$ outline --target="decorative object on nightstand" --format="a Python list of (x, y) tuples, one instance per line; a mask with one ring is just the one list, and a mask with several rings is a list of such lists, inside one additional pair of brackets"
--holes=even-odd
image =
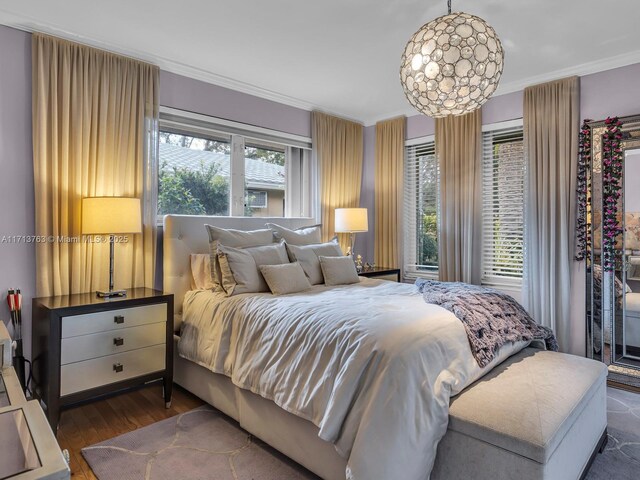
[(366, 208), (337, 208), (335, 211), (335, 233), (350, 233), (350, 247), (347, 254), (353, 256), (354, 260), (356, 259), (353, 248), (354, 247), (355, 233), (366, 232), (368, 231), (368, 213)]
[(163, 380), (165, 407), (170, 408), (173, 380), (173, 295), (146, 288), (127, 289), (125, 297), (114, 297), (108, 300), (98, 298), (92, 293), (66, 295), (33, 299), (32, 345), (34, 396), (43, 402), (51, 427), (56, 431), (61, 408), (83, 401), (154, 381)]
[(69, 467), (43, 412), (37, 401), (27, 401), (12, 365), (12, 342), (4, 323), (0, 322), (0, 479), (10, 478), (14, 480), (66, 480), (70, 478)]
[(395, 281), (400, 282), (401, 280), (400, 273), (400, 269), (392, 268), (381, 267), (371, 266), (368, 264), (366, 264), (362, 271), (358, 272), (359, 276), (371, 278), (376, 278)]
[(95, 292), (100, 297), (107, 297), (122, 296), (126, 295), (126, 290), (114, 290), (114, 247), (116, 234), (135, 234), (141, 232), (141, 207), (139, 198), (115, 197), (89, 197), (82, 199), (82, 233), (94, 235), (109, 235), (110, 251), (109, 280), (109, 290)]

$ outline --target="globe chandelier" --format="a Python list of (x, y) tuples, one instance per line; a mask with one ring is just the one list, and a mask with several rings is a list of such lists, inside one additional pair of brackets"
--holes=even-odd
[(451, 13), (451, 0), (447, 0), (448, 14), (437, 18), (422, 26), (408, 41), (401, 59), (400, 78), (405, 95), (410, 103), (419, 111), (434, 118), (440, 118), (450, 115), (462, 115), (475, 110), (485, 103), (496, 90), (502, 73), (504, 56), (502, 45), (494, 29), (482, 19), (476, 16), (460, 12)]

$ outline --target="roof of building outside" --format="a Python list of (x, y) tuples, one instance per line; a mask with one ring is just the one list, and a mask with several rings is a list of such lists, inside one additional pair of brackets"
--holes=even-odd
[[(206, 151), (191, 149), (165, 143), (160, 143), (159, 148), (161, 168), (167, 169), (180, 168), (191, 170), (199, 169), (203, 164), (206, 168), (213, 164), (218, 165), (218, 173), (224, 177), (230, 177), (230, 155)], [(269, 163), (254, 159), (249, 158), (245, 160), (245, 178), (248, 188), (259, 188), (284, 189), (285, 181), (285, 170), (283, 166)]]

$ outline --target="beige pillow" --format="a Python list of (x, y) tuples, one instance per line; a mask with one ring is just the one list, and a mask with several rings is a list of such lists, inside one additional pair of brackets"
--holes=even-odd
[(321, 229), (319, 225), (292, 230), (273, 223), (268, 223), (265, 225), (272, 230), (274, 238), (278, 241), (284, 240), (291, 245), (303, 245), (318, 244), (322, 242), (321, 235)]
[(274, 295), (281, 295), (300, 292), (310, 289), (312, 287), (303, 270), (298, 262), (276, 265), (264, 265), (260, 266), (260, 270), (269, 288)]
[(272, 265), (289, 263), (288, 258), (284, 244), (276, 244), (240, 249), (218, 244), (218, 259), (221, 271), (221, 284), (228, 296), (245, 293), (269, 292), (269, 288), (258, 268), (263, 265)]
[(215, 291), (222, 291), (221, 280), (221, 272), (217, 257), (217, 248), (219, 243), (229, 247), (242, 248), (273, 244), (273, 235), (271, 229), (263, 229), (251, 231), (244, 231), (232, 229), (226, 229), (210, 225), (205, 225), (209, 237), (210, 253), (211, 276)]
[(348, 256), (335, 257), (331, 256), (320, 256), (319, 259), (321, 268), (326, 285), (341, 285), (359, 283), (360, 280), (352, 257)]
[(211, 271), (211, 259), (210, 254), (190, 254), (191, 276), (191, 289), (194, 290), (210, 290), (214, 289)]
[(336, 238), (330, 242), (318, 244), (300, 246), (285, 244), (291, 260), (299, 262), (312, 285), (324, 283), (324, 279), (320, 265), (319, 256), (342, 256), (343, 254)]

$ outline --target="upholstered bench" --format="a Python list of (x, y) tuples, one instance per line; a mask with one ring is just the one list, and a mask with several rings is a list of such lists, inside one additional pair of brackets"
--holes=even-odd
[(571, 480), (584, 476), (596, 452), (602, 449), (606, 440), (606, 368), (604, 364), (576, 356), (527, 348), (506, 361), (451, 400), (448, 431), (438, 447), (438, 453), (431, 479), (443, 480), (472, 478), (476, 480), (518, 479)]

